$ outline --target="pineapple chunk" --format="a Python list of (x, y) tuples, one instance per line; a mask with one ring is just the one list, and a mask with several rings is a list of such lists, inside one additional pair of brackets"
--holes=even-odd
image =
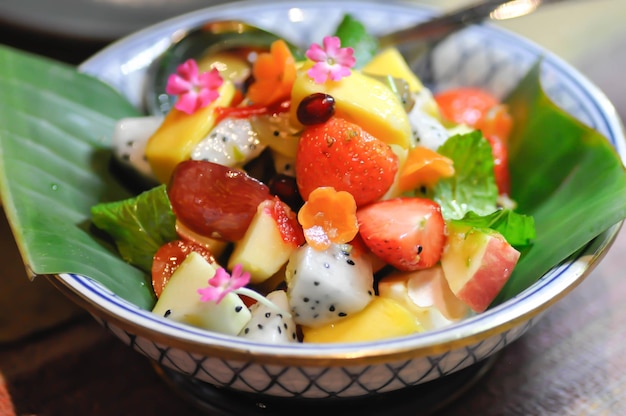
[(219, 89), (219, 98), (207, 106), (190, 115), (173, 108), (166, 116), (162, 124), (149, 139), (146, 146), (145, 155), (156, 178), (162, 183), (167, 183), (173, 171), (177, 164), (189, 158), (193, 149), (209, 132), (213, 128), (216, 119), (215, 108), (229, 105), (235, 95), (235, 88), (232, 82), (225, 81)]
[(362, 69), (362, 73), (383, 76), (389, 75), (395, 78), (403, 79), (408, 83), (410, 91), (414, 93), (418, 93), (423, 89), (423, 85), (419, 79), (409, 67), (406, 61), (399, 51), (395, 48), (387, 48), (375, 55)]
[(424, 330), (415, 315), (398, 302), (389, 298), (376, 297), (362, 310), (343, 319), (321, 327), (302, 327), (304, 342), (311, 343), (352, 342), (371, 341), (403, 336)]
[(366, 131), (378, 139), (390, 144), (396, 144), (406, 148), (410, 147), (412, 134), (408, 116), (400, 99), (394, 92), (383, 83), (358, 71), (352, 71), (351, 75), (338, 81), (328, 81), (323, 84), (317, 84), (306, 74), (311, 65), (304, 65), (298, 72), (292, 89), (291, 100), (292, 104), (291, 109), (292, 122), (298, 125), (296, 113), (298, 105), (305, 97), (318, 92), (329, 94), (334, 98), (337, 116), (344, 118), (359, 125)]
[(173, 273), (157, 302), (152, 312), (172, 320), (224, 334), (237, 335), (251, 319), (251, 313), (238, 295), (234, 293), (229, 293), (218, 303), (201, 301), (197, 290), (207, 286), (209, 279), (214, 276), (216, 269), (199, 254), (195, 252), (191, 252)]

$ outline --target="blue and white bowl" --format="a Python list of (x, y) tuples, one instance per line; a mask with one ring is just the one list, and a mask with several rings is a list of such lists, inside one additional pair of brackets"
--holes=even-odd
[[(550, 271), (529, 288), (513, 298), (481, 314), (446, 328), (396, 339), (365, 343), (315, 345), (311, 344), (269, 345), (208, 332), (164, 319), (125, 301), (90, 279), (76, 275), (62, 274), (53, 279), (56, 286), (84, 307), (101, 323), (132, 348), (157, 362), (163, 367), (203, 382), (240, 391), (280, 397), (301, 398), (360, 397), (403, 389), (447, 376), (488, 358), (524, 334), (552, 304), (564, 296), (587, 276), (611, 244), (619, 228), (617, 224), (595, 239), (573, 257)], [(110, 83), (138, 107), (142, 106), (143, 82), (151, 62), (184, 30), (213, 19), (241, 19), (275, 32), (303, 46), (333, 31), (345, 11), (354, 14), (375, 34), (413, 24), (432, 15), (432, 10), (405, 4), (347, 1), (297, 1), (243, 2), (212, 7), (168, 20), (116, 42), (81, 65), (79, 69)], [(607, 99), (599, 90), (562, 60), (534, 44), (508, 32), (485, 24), (463, 30), (439, 45), (429, 57), (428, 73), (419, 73), (425, 83), (434, 90), (459, 85), (473, 85), (485, 88), (503, 97), (536, 61), (539, 56), (543, 56), (542, 77), (544, 88), (561, 107), (607, 137), (624, 160), (626, 153), (625, 142), (619, 119)]]

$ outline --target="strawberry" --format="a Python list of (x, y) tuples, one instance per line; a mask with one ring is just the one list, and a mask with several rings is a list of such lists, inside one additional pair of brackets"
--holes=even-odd
[(313, 190), (322, 186), (333, 187), (338, 191), (346, 191), (352, 194), (358, 206), (363, 206), (382, 197), (392, 184), (398, 168), (398, 158), (386, 143), (372, 136), (357, 125), (337, 117), (332, 117), (325, 123), (307, 127), (302, 134), (297, 150), (295, 167), (297, 183), (301, 196), (306, 200)]
[(361, 237), (366, 246), (381, 259), (400, 270), (411, 271), (432, 267), (439, 261), (446, 241), (444, 220), (442, 216), (440, 206), (434, 201), (424, 198), (404, 197), (375, 202), (357, 211), (357, 218)]

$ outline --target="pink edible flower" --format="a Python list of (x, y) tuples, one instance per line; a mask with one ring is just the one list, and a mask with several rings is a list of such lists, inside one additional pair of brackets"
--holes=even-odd
[(322, 85), (329, 78), (334, 81), (338, 81), (345, 77), (349, 76), (351, 72), (350, 69), (355, 65), (356, 61), (353, 48), (349, 47), (345, 48), (341, 48), (340, 39), (334, 36), (326, 36), (323, 40), (323, 47), (314, 43), (306, 52), (306, 57), (317, 63), (306, 73), (317, 83)]
[(218, 88), (223, 84), (223, 80), (215, 67), (211, 71), (200, 73), (196, 61), (191, 58), (177, 67), (176, 73), (169, 76), (166, 88), (166, 92), (171, 95), (178, 95), (178, 99), (174, 108), (191, 115), (196, 111), (207, 106), (219, 97)]
[(233, 269), (232, 274), (230, 274), (223, 268), (218, 268), (214, 276), (208, 281), (209, 285), (208, 287), (198, 289), (197, 291), (201, 296), (201, 301), (205, 302), (212, 301), (218, 303), (229, 293), (237, 290), (249, 283), (251, 277), (249, 272), (243, 272), (243, 266), (240, 264), (236, 264)]

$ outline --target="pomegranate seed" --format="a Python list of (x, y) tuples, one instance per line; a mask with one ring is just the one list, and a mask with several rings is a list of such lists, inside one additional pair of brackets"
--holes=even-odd
[(320, 124), (325, 122), (334, 115), (335, 109), (335, 99), (330, 95), (322, 93), (314, 93), (304, 98), (297, 107), (297, 117), (300, 123), (304, 125), (311, 125)]
[(284, 174), (277, 174), (267, 183), (271, 194), (277, 196), (295, 212), (297, 212), (304, 203), (299, 193), (295, 178)]

